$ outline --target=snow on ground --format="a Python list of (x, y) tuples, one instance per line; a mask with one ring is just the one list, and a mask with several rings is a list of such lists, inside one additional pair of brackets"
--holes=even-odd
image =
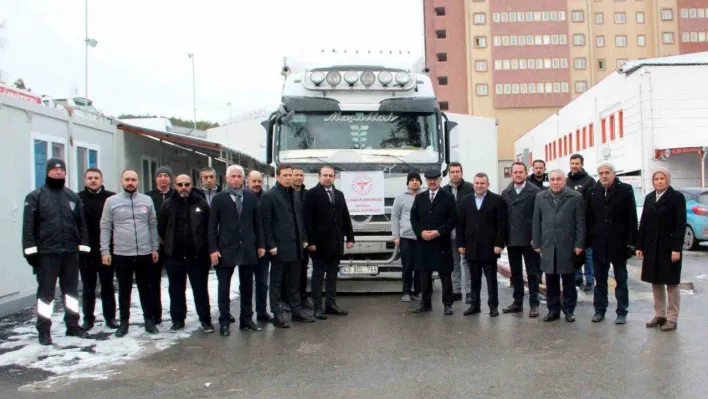
[[(63, 320), (63, 308), (58, 300), (52, 319), (52, 336), (54, 344), (50, 346), (39, 345), (34, 317), (13, 328), (5, 326), (9, 331), (5, 333), (7, 339), (0, 344), (0, 367), (13, 365), (42, 370), (56, 374), (47, 381), (51, 386), (52, 381), (68, 378), (70, 380), (83, 378), (98, 379), (107, 379), (112, 373), (110, 367), (128, 362), (155, 352), (164, 350), (202, 328), (194, 308), (192, 290), (188, 283), (186, 295), (188, 311), (184, 329), (176, 334), (169, 331), (171, 324), (169, 309), (168, 279), (163, 276), (162, 288), (163, 323), (159, 327), (160, 333), (153, 336), (146, 334), (143, 325), (143, 314), (140, 306), (137, 286), (133, 287), (131, 310), (131, 321), (129, 334), (122, 338), (117, 338), (112, 334), (116, 331), (104, 326), (100, 296), (98, 296), (95, 310), (96, 326), (90, 331), (91, 339), (82, 339), (64, 336), (66, 326)], [(209, 277), (209, 287), (211, 312), (218, 335), (217, 277), (212, 270)], [(234, 273), (231, 287), (231, 300), (238, 299), (238, 273)]]

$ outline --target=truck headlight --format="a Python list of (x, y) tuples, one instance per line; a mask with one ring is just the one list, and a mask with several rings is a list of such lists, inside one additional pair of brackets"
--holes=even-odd
[(345, 73), (344, 78), (345, 82), (352, 86), (359, 80), (359, 76), (357, 72), (351, 71), (349, 71)]
[(378, 73), (378, 79), (384, 87), (388, 85), (392, 82), (393, 78), (392, 74), (387, 71), (383, 71)]
[(370, 71), (366, 71), (361, 74), (361, 75), (360, 79), (362, 83), (363, 84), (368, 87), (369, 86), (373, 85), (375, 83), (376, 77), (374, 73)]
[(411, 78), (409, 74), (405, 72), (397, 72), (395, 76), (396, 82), (402, 86), (403, 86), (410, 82)]
[(318, 86), (323, 82), (325, 81), (325, 74), (322, 72), (317, 71), (310, 74), (310, 80), (317, 86)]
[(341, 75), (339, 72), (335, 71), (329, 71), (326, 76), (326, 80), (328, 84), (334, 87), (340, 84), (342, 79)]

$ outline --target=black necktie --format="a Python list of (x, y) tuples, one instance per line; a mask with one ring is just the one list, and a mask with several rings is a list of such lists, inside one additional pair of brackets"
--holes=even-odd
[(335, 202), (333, 194), (331, 189), (327, 189), (329, 190), (326, 190), (330, 201), (332, 205), (333, 203), (333, 206)]

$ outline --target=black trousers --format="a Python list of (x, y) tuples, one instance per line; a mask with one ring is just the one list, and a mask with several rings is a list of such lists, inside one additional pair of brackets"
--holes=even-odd
[(152, 297), (151, 302), (153, 305), (152, 315), (156, 322), (162, 320), (162, 308), (161, 293), (162, 295), (161, 287), (163, 268), (163, 258), (162, 258), (164, 251), (160, 251), (158, 262), (154, 263), (151, 262), (149, 269), (150, 273), (150, 293)]
[(267, 254), (259, 259), (257, 264), (254, 268), (255, 290), (256, 305), (255, 303), (256, 313), (260, 315), (267, 313), (267, 304), (269, 285), (268, 281), (269, 277), (269, 270), (270, 266), (269, 257)]
[(153, 311), (155, 307), (152, 301), (153, 296), (150, 290), (152, 265), (152, 255), (132, 256), (127, 256), (113, 255), (112, 260), (114, 265), (119, 286), (119, 305), (120, 319), (121, 323), (128, 322), (130, 315), (130, 311), (133, 282), (133, 276), (135, 275), (142, 311), (145, 320), (154, 319)]
[(36, 269), (36, 276), (38, 285), (37, 292), (37, 316), (36, 329), (41, 332), (49, 332), (52, 324), (51, 317), (53, 313), (56, 283), (58, 278), (65, 312), (64, 320), (67, 328), (77, 327), (79, 322), (78, 280), (79, 276), (79, 253), (66, 253), (53, 255), (38, 255), (38, 265)]
[(170, 314), (173, 322), (184, 322), (187, 314), (186, 293), (187, 278), (189, 280), (193, 295), (196, 311), (201, 322), (211, 322), (208, 288), (208, 283), (209, 265), (203, 262), (200, 264), (198, 260), (192, 258), (180, 257), (172, 257), (164, 260), (164, 266), (168, 276), (169, 286), (168, 290), (170, 298)]
[(400, 251), (402, 270), (403, 294), (421, 293), (420, 280), (420, 271), (415, 271), (415, 259), (417, 247), (417, 241), (414, 239), (400, 238)]
[[(236, 266), (219, 266), (215, 268), (218, 281), (218, 297), (219, 319), (219, 324), (223, 326), (230, 324), (230, 312), (231, 300), (230, 295), (232, 279)], [(239, 319), (241, 323), (250, 320), (252, 316), (253, 276), (253, 266), (237, 266), (239, 270), (240, 313)]]
[[(594, 295), (593, 299), (595, 311), (604, 314), (609, 304), (608, 297), (608, 278), (610, 262), (601, 262), (595, 259), (593, 264), (595, 280), (596, 284), (594, 290)], [(616, 314), (626, 316), (628, 312), (629, 301), (628, 282), (628, 276), (626, 260), (623, 258), (611, 263), (614, 271), (614, 277), (617, 284), (615, 288), (615, 295), (617, 302)]]
[(101, 290), (100, 295), (102, 303), (102, 308), (104, 320), (114, 320), (116, 316), (116, 306), (114, 280), (115, 274), (115, 268), (113, 265), (107, 266), (102, 264), (100, 253), (92, 253), (81, 258), (80, 266), (80, 272), (83, 285), (82, 298), (84, 321), (90, 323), (94, 323), (95, 319), (96, 289), (97, 281), (100, 281)]
[(277, 316), (282, 313), (283, 293), (283, 285), (287, 284), (287, 295), (292, 311), (300, 311), (302, 306), (301, 304), (299, 279), (301, 266), (301, 261), (295, 261), (293, 262), (274, 262), (271, 264), (270, 277), (270, 303), (272, 312)]
[[(561, 274), (563, 275), (546, 273), (547, 304), (549, 311), (549, 313), (560, 314), (561, 310), (566, 314), (574, 313), (577, 302), (577, 292), (575, 282), (575, 272), (565, 274)], [(562, 281), (562, 293), (563, 297), (561, 305), (561, 279)]]
[(540, 255), (530, 246), (511, 246), (507, 248), (509, 261), (511, 272), (511, 283), (513, 287), (513, 296), (515, 305), (523, 305), (523, 300), (525, 291), (524, 286), (522, 262), (525, 263), (529, 289), (529, 306), (534, 307), (539, 307), (539, 287), (538, 276), (540, 272)]
[[(438, 274), (440, 278), (442, 286), (442, 301), (445, 306), (453, 306), (452, 271), (439, 271)], [(431, 306), (431, 302), (433, 287), (432, 271), (422, 270), (418, 270), (421, 277), (422, 301), (426, 306)]]
[(313, 259), (313, 266), (312, 279), (311, 283), (313, 307), (316, 311), (323, 310), (322, 303), (322, 292), (323, 280), (325, 285), (325, 309), (336, 304), (336, 295), (337, 291), (336, 287), (339, 268), (339, 261), (336, 259), (331, 260)]
[(495, 263), (472, 261), (468, 259), (467, 261), (469, 266), (471, 279), (471, 294), (472, 298), (471, 307), (480, 308), (481, 302), (480, 298), (482, 283), (482, 275), (484, 274), (486, 280), (488, 293), (488, 305), (491, 309), (499, 306), (498, 293), (497, 267)]
[[(307, 271), (310, 257), (308, 252), (304, 250), (304, 257), (302, 261), (301, 266), (299, 278), (300, 283), (299, 288), (300, 297), (303, 299), (307, 296)], [(286, 275), (284, 284), (282, 284), (282, 288), (281, 297), (284, 303), (290, 304), (288, 297), (288, 288), (287, 277)]]

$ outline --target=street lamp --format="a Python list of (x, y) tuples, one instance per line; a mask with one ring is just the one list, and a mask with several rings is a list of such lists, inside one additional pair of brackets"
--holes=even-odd
[(88, 0), (86, 0), (85, 3), (85, 98), (88, 99), (88, 52), (89, 46), (95, 48), (98, 43), (96, 39), (90, 38), (88, 36)]
[(195, 76), (194, 55), (194, 53), (189, 53), (188, 55), (191, 60), (192, 64), (192, 68), (193, 88), (193, 96), (194, 118), (194, 129), (196, 132), (197, 128), (197, 116), (196, 111), (197, 113), (196, 102), (196, 95)]

